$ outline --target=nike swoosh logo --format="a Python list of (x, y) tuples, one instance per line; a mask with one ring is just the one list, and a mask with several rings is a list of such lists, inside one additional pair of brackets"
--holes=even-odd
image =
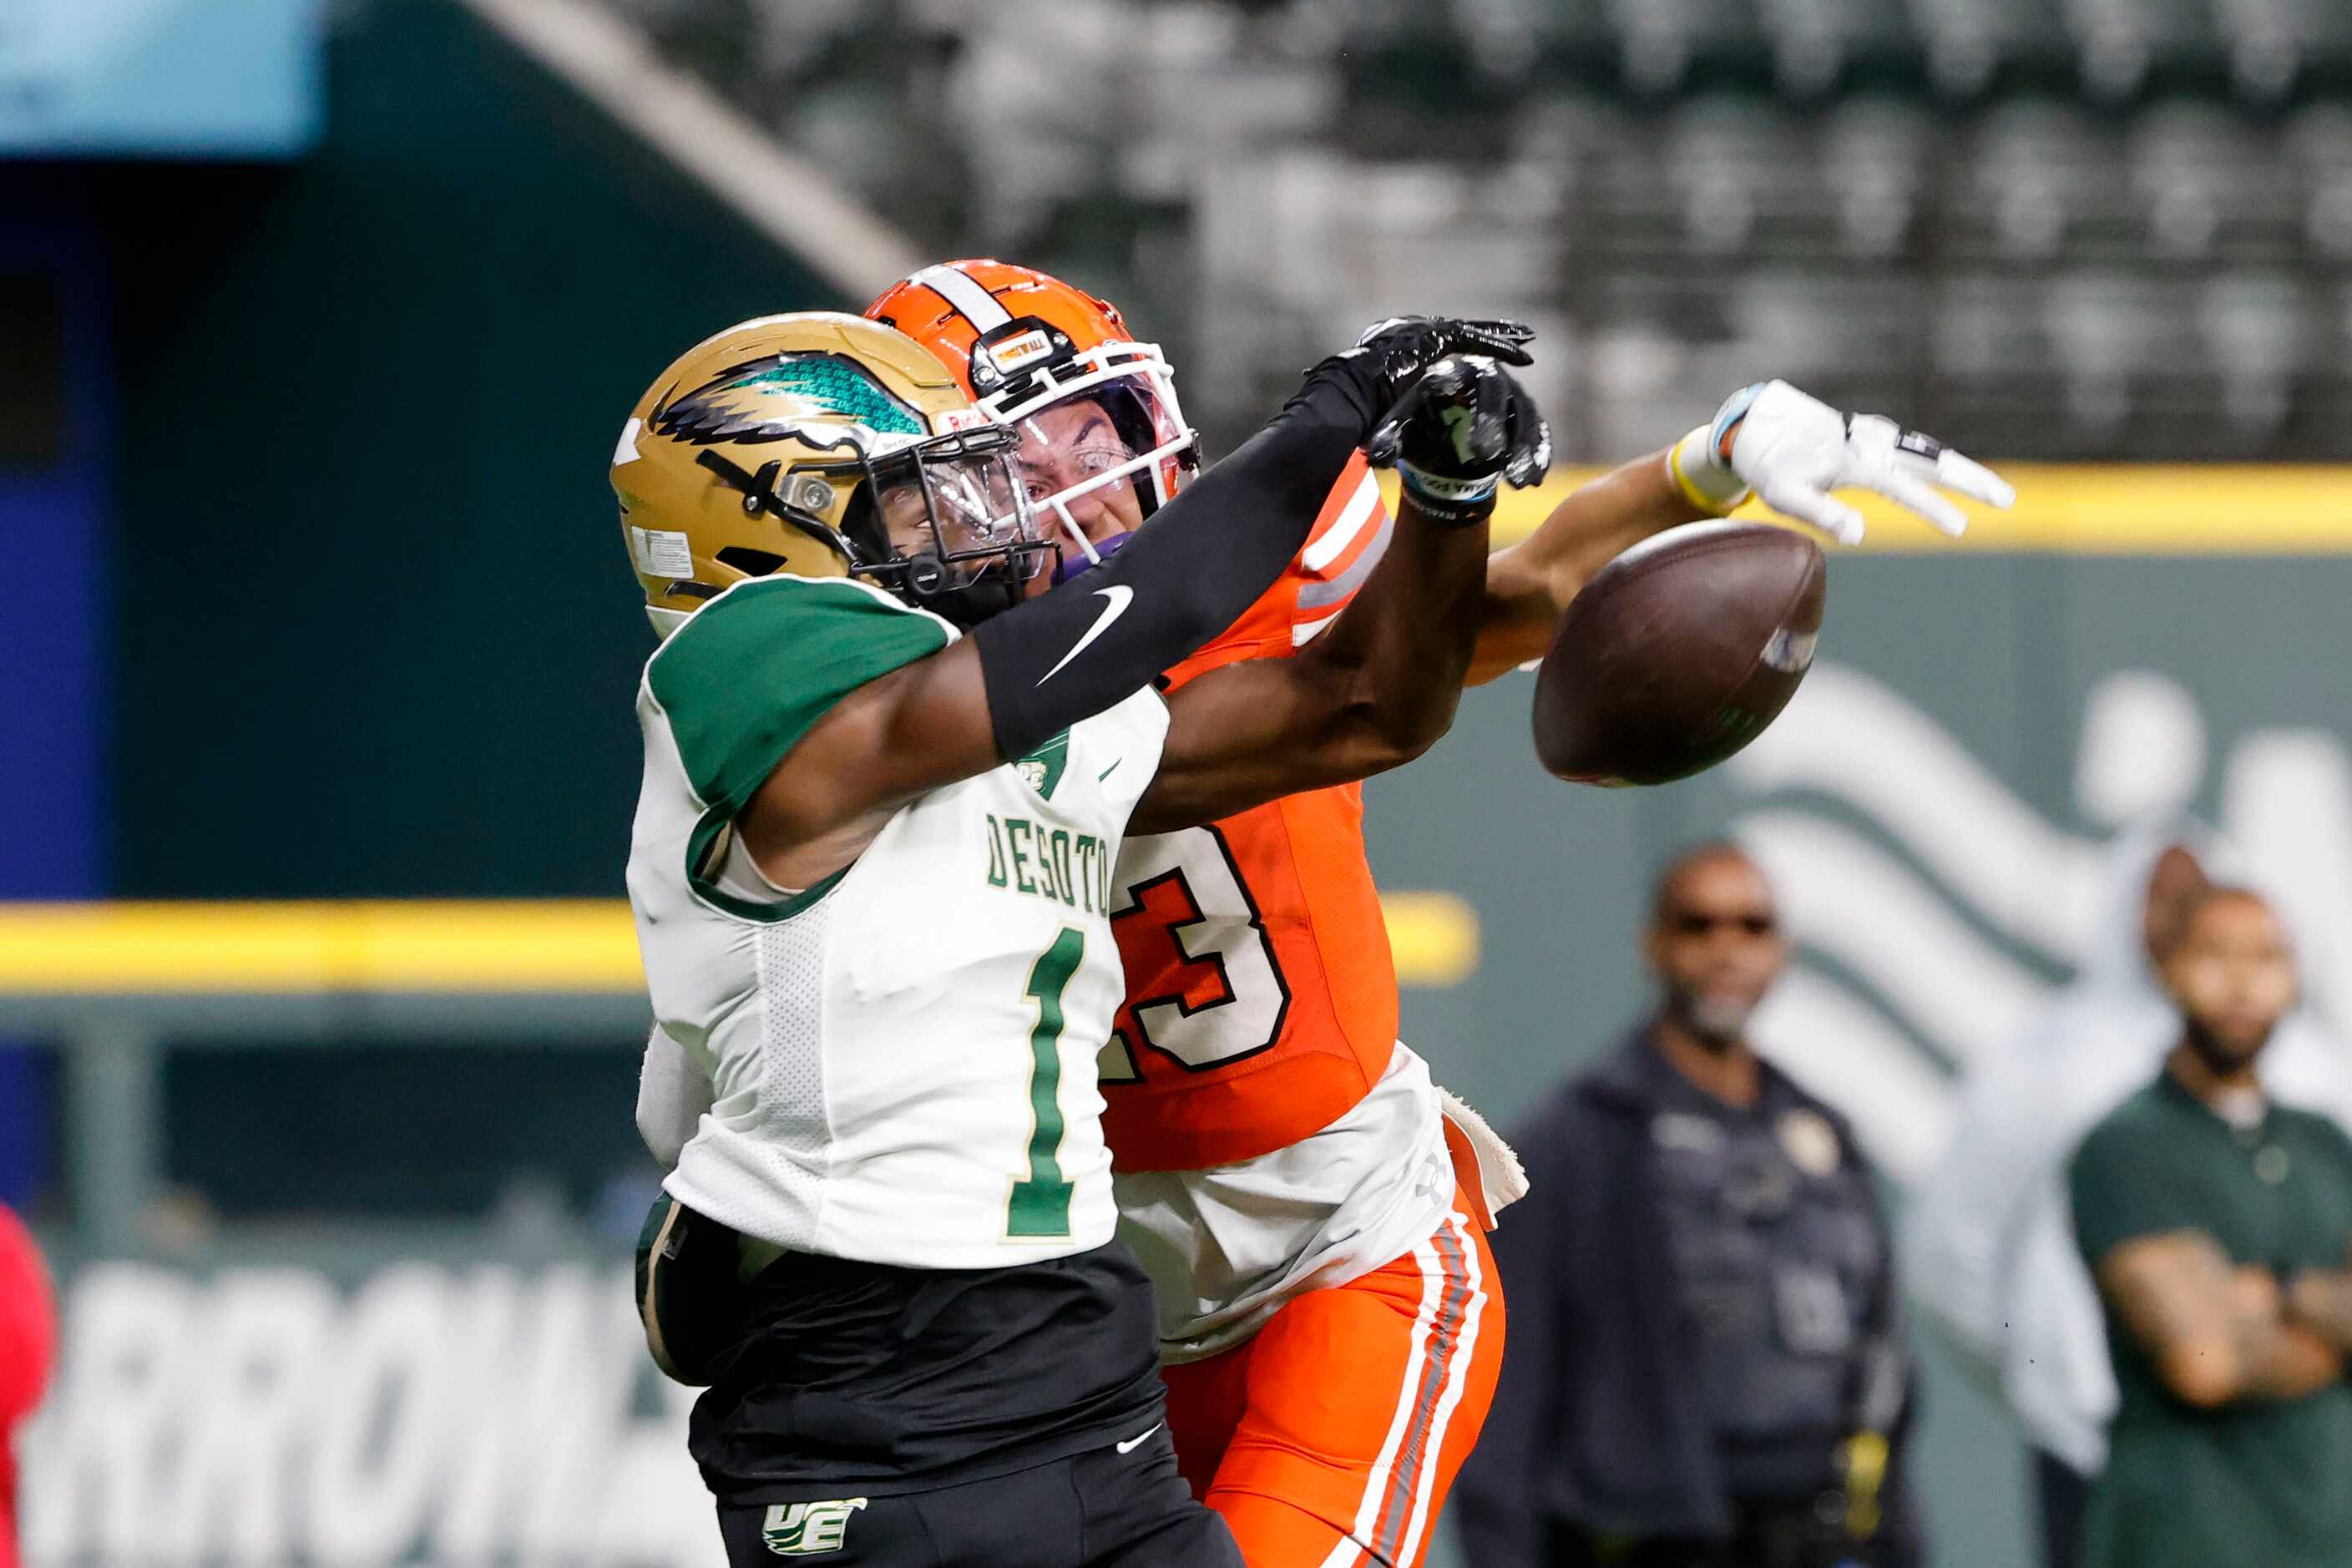
[(1039, 679), (1036, 685), (1040, 686), (1069, 663), (1108, 629), (1127, 610), (1133, 598), (1133, 589), (1123, 584), (1096, 590), (1097, 595), (1109, 600), (1096, 622), (1068, 652)]
[(1117, 759), (1098, 775), (1098, 783), (1104, 782), (1122, 764), (1124, 758)]
[(1147, 1441), (1160, 1431), (1164, 1423), (1159, 1423), (1142, 1434), (1133, 1438), (1117, 1443), (1115, 1447), (1118, 1453), (1124, 1455), (1130, 1452)]

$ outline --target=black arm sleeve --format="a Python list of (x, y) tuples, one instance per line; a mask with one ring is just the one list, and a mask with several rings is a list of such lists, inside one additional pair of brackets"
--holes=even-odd
[(996, 742), (1003, 758), (1019, 758), (1073, 723), (1112, 707), (1195, 652), (1238, 619), (1276, 581), (1304, 543), (1332, 487), (1381, 413), (1379, 377), (1362, 355), (1342, 355), (1318, 363), (1280, 414), (1240, 448), (1202, 473), (1101, 568), (982, 623), (972, 634), (980, 655)]

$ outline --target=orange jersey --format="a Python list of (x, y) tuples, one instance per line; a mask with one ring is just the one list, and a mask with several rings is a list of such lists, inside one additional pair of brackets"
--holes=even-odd
[[(1112, 922), (1125, 966), (1129, 995), (1100, 1059), (1106, 1130), (1118, 1170), (1197, 1171), (1263, 1155), (1320, 1130), (1356, 1104), (1382, 1076), (1394, 1047), (1399, 1012), (1392, 954), (1362, 837), (1360, 785), (1351, 784), (1285, 797), (1206, 826), (1128, 839), (1118, 864)], [(1265, 596), (1225, 634), (1169, 674), (1171, 686), (1242, 658), (1290, 656), (1339, 615), (1386, 550), (1391, 522), (1360, 454), (1336, 485), (1297, 559)]]

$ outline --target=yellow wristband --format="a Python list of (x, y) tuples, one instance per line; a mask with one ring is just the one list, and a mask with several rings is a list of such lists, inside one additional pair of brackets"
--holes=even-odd
[(1710, 426), (1701, 426), (1689, 432), (1669, 449), (1665, 458), (1668, 476), (1680, 493), (1697, 510), (1717, 516), (1727, 515), (1748, 499), (1750, 489), (1714, 457)]

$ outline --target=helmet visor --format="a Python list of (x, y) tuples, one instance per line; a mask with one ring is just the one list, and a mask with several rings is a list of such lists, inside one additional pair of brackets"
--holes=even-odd
[(938, 439), (874, 464), (874, 500), (890, 555), (906, 563), (911, 584), (930, 594), (965, 587), (990, 575), (1023, 584), (1043, 570), (1050, 552), (1040, 543), (1019, 470), (1011, 452), (975, 431), (969, 436)]

